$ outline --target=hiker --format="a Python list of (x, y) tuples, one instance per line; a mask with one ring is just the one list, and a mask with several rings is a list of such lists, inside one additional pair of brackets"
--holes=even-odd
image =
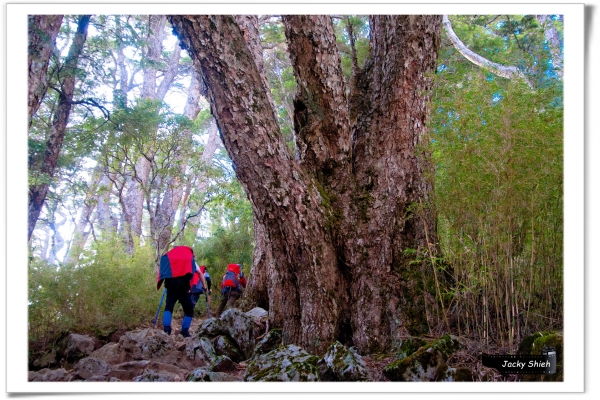
[(237, 300), (241, 295), (242, 289), (246, 287), (246, 281), (241, 264), (229, 264), (221, 285), (221, 292), (222, 298), (216, 316), (218, 319), (223, 311), (226, 307), (232, 308)]
[(205, 266), (202, 266), (200, 267), (202, 271), (202, 268), (204, 267), (203, 274), (204, 272), (204, 276), (207, 286), (209, 298), (212, 293), (211, 286), (211, 278), (209, 274), (208, 270)]
[(167, 293), (165, 309), (163, 315), (163, 329), (167, 334), (171, 335), (171, 328), (172, 312), (177, 301), (179, 301), (184, 311), (184, 317), (182, 321), (181, 334), (185, 337), (190, 337), (189, 329), (193, 316), (194, 307), (192, 301), (190, 291), (190, 282), (194, 274), (198, 267), (195, 261), (193, 251), (190, 247), (184, 246), (177, 246), (161, 256), (160, 263), (160, 267), (157, 279), (157, 291), (164, 281)]
[(203, 265), (197, 269), (192, 278), (191, 282), (191, 286), (190, 293), (192, 302), (194, 309), (199, 299), (200, 295), (206, 293), (208, 299), (208, 295), (210, 287), (205, 278), (206, 274), (206, 267)]

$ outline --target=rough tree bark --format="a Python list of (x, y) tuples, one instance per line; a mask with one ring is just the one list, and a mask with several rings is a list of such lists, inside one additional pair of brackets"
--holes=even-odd
[(28, 125), (31, 126), (32, 118), (36, 113), (47, 89), (47, 80), (46, 76), (50, 58), (55, 48), (55, 42), (63, 20), (63, 15), (30, 15), (28, 18), (28, 38), (29, 42), (28, 55), (29, 72), (28, 85)]
[(427, 107), (440, 40), (441, 16), (371, 16), (371, 54), (348, 99), (331, 20), (328, 16), (283, 16), (285, 29), (298, 87), (294, 117), (300, 160), (295, 160), (283, 140), (259, 69), (235, 18), (230, 16), (171, 16), (171, 22), (193, 59), (198, 61), (209, 87), (209, 99), (226, 149), (233, 162), (237, 176), (249, 197), (257, 224), (257, 242), (263, 238), (266, 244), (256, 256), (251, 274), (257, 278), (249, 290), (257, 292), (256, 301), (268, 302), (270, 323), (283, 328), (285, 341), (299, 344), (311, 351), (322, 353), (335, 338), (354, 345), (364, 352), (381, 350), (398, 343), (402, 335), (423, 333), (426, 328), (424, 309), (419, 291), (420, 267), (413, 265), (403, 251), (408, 248), (428, 248), (428, 241), (435, 243), (433, 215), (418, 205), (427, 203), (432, 184), (425, 177), (430, 168), (427, 154), (418, 150), (426, 131)]
[(89, 23), (90, 15), (84, 15), (79, 18), (77, 30), (64, 65), (58, 73), (58, 80), (60, 85), (59, 104), (53, 118), (52, 127), (46, 143), (46, 149), (38, 165), (34, 166), (40, 176), (47, 177), (40, 183), (29, 187), (29, 225), (28, 240), (30, 239), (47, 194), (49, 185), (48, 181), (53, 178), (66, 130), (72, 105), (76, 80), (77, 65), (87, 37), (87, 30)]

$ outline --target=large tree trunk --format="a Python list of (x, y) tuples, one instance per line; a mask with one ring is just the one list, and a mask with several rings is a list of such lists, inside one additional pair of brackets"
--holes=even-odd
[(43, 183), (30, 186), (29, 191), (29, 225), (28, 240), (30, 239), (45, 200), (49, 185), (48, 181), (53, 178), (65, 134), (66, 127), (69, 121), (76, 80), (77, 65), (79, 58), (82, 53), (87, 36), (87, 30), (91, 16), (85, 15), (79, 18), (78, 27), (71, 46), (65, 64), (59, 73), (59, 80), (61, 87), (58, 107), (53, 117), (52, 128), (46, 143), (46, 148), (39, 166), (38, 174), (47, 179), (42, 179)]
[(28, 59), (29, 69), (28, 88), (29, 92), (28, 99), (28, 118), (29, 126), (31, 126), (32, 118), (36, 113), (47, 89), (47, 80), (46, 76), (50, 58), (55, 48), (55, 42), (62, 23), (63, 15), (30, 15), (28, 18), (28, 30), (29, 40)]
[(285, 341), (299, 344), (321, 354), (335, 338), (354, 344), (363, 352), (381, 350), (398, 343), (402, 335), (424, 332), (426, 321), (418, 281), (421, 277), (420, 266), (414, 266), (404, 254), (405, 249), (428, 249), (428, 241), (435, 244), (433, 216), (425, 209), (432, 186), (425, 177), (430, 168), (427, 154), (418, 151), (426, 131), (427, 105), (436, 64), (441, 24), (441, 16), (376, 16), (371, 18), (371, 58), (357, 78), (352, 97), (348, 99), (331, 20), (325, 16), (283, 16), (285, 29), (298, 87), (294, 116), (300, 160), (294, 159), (283, 141), (264, 81), (253, 55), (235, 18), (227, 16), (172, 16), (172, 23), (193, 59), (198, 60), (208, 84), (212, 111), (217, 120), (223, 142), (233, 162), (236, 173), (251, 201), (257, 229), (266, 246), (259, 245), (251, 274), (250, 290), (256, 291), (255, 301), (263, 303), (267, 292), (271, 324), (283, 328)]

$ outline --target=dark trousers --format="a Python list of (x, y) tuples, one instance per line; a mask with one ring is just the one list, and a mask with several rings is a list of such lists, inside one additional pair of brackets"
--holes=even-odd
[(172, 313), (176, 302), (179, 301), (183, 309), (185, 316), (193, 317), (194, 305), (193, 305), (189, 291), (190, 287), (190, 280), (183, 277), (177, 278), (169, 278), (165, 279), (165, 287), (167, 290), (165, 310)]
[(222, 293), (222, 298), (216, 316), (218, 319), (225, 308), (232, 308), (239, 297), (240, 297), (241, 293), (236, 290), (227, 290)]

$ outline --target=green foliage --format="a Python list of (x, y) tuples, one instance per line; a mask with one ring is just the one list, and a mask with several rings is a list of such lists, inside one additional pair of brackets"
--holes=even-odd
[[(471, 70), (466, 76), (457, 74), (454, 66), (439, 72), (433, 101), (431, 147), (436, 168), (435, 202), (439, 215), (438, 233), (443, 254), (454, 269), (455, 287), (449, 294), (458, 305), (460, 333), (496, 337), (513, 346), (518, 329), (526, 333), (534, 329), (548, 328), (562, 320), (563, 263), (562, 254), (563, 221), (562, 216), (563, 127), (561, 102), (555, 100), (561, 97), (561, 86), (552, 85), (533, 91), (521, 83), (490, 78), (484, 71)], [(480, 315), (475, 320), (467, 316)]]
[(240, 263), (245, 267), (244, 270), (247, 275), (252, 264), (253, 249), (254, 245), (253, 220), (251, 206), (238, 181), (233, 179), (227, 186), (227, 190), (217, 199), (209, 205), (210, 219), (211, 223), (208, 229), (210, 236), (199, 239), (194, 246), (197, 262), (207, 266), (213, 279), (213, 287), (220, 288), (221, 278), (224, 274), (229, 263)]
[(39, 260), (32, 261), (29, 266), (29, 338), (31, 343), (50, 340), (64, 331), (84, 333), (106, 336), (119, 329), (132, 329), (153, 318), (161, 295), (156, 289), (156, 275), (153, 269), (154, 252), (150, 246), (137, 246), (134, 256), (127, 254), (121, 240), (113, 238), (102, 242), (95, 242), (92, 248), (84, 254), (83, 260), (77, 265), (66, 265), (60, 268), (45, 263)]
[(353, 15), (340, 19), (335, 19), (335, 30), (337, 43), (340, 54), (343, 71), (347, 78), (350, 78), (352, 71), (352, 53), (351, 42), (349, 32), (352, 32), (357, 59), (357, 63), (359, 68), (363, 67), (369, 53), (369, 25), (367, 16), (359, 16)]

